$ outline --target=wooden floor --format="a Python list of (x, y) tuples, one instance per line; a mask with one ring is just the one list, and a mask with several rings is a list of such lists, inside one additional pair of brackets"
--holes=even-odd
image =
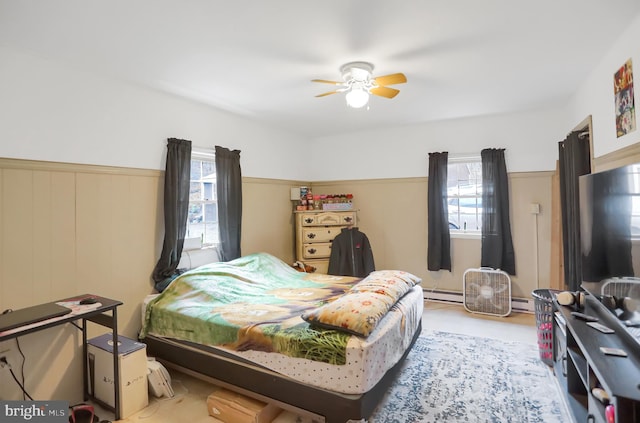
[(464, 334), (472, 336), (477, 336), (535, 344), (537, 340), (537, 329), (535, 323), (535, 315), (531, 313), (512, 313), (507, 318), (467, 312), (462, 305), (457, 305), (426, 301), (423, 316), (423, 331), (430, 330)]
[[(535, 344), (537, 337), (534, 314), (524, 313), (513, 313), (507, 317), (499, 317), (470, 313), (465, 310), (462, 305), (441, 303), (426, 300), (423, 318), (423, 331), (441, 331), (493, 338)], [(158, 423), (175, 423), (179, 422), (198, 423), (215, 423), (219, 421), (207, 415), (206, 398), (215, 389), (212, 385), (196, 378), (170, 369), (172, 376), (172, 383), (176, 396), (171, 399), (157, 399), (150, 396), (150, 406), (120, 422)], [(101, 410), (95, 410), (101, 419), (112, 419), (114, 414)]]

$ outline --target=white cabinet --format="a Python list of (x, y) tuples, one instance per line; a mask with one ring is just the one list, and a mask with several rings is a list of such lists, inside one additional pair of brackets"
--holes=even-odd
[(295, 212), (296, 218), (296, 259), (316, 268), (316, 272), (327, 274), (328, 268), (329, 258), (331, 254), (331, 243), (336, 236), (340, 233), (342, 229), (356, 224), (356, 211), (327, 211), (319, 210), (317, 211), (303, 211)]

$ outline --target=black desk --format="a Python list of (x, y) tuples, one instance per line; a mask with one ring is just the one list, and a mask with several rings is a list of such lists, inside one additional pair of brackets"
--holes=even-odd
[(65, 315), (19, 327), (0, 333), (0, 342), (16, 338), (31, 333), (69, 323), (73, 323), (77, 320), (82, 320), (79, 328), (82, 332), (83, 348), (83, 395), (85, 401), (89, 399), (88, 385), (87, 352), (87, 321), (112, 329), (113, 343), (114, 394), (114, 408), (95, 398), (91, 398), (104, 407), (114, 410), (115, 420), (119, 420), (121, 415), (120, 404), (120, 379), (118, 351), (117, 307), (123, 304), (123, 302), (90, 294), (84, 294), (56, 301), (54, 303), (75, 302), (87, 297), (95, 297), (100, 305), (96, 307), (95, 305), (79, 306), (86, 309), (75, 310)]

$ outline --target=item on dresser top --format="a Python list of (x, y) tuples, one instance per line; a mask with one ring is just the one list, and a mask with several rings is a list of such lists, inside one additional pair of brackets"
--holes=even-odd
[(321, 205), (322, 210), (350, 210), (354, 207), (352, 203), (326, 203)]
[(375, 269), (374, 259), (371, 246), (368, 237), (356, 227), (343, 228), (340, 233), (333, 239), (329, 261), (328, 274), (335, 275), (346, 276), (365, 277)]

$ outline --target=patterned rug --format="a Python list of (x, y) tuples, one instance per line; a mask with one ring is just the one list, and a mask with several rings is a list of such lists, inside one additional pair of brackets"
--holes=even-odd
[(566, 407), (559, 387), (551, 369), (540, 360), (537, 345), (500, 341), (492, 339), (440, 332), (428, 332), (422, 334), (409, 354), (398, 378), (370, 419), (369, 423), (464, 422), (482, 423), (486, 422), (497, 423), (571, 423), (572, 419)]

